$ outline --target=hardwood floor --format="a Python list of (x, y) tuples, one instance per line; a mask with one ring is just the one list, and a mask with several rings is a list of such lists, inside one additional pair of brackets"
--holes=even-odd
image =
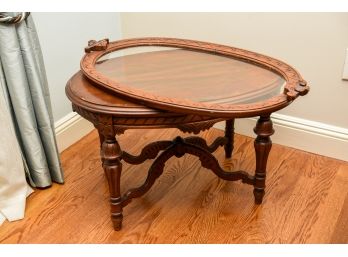
[[(102, 171), (99, 153), (98, 132), (94, 131), (62, 153), (62, 159), (66, 181), (64, 185), (55, 184), (49, 189), (35, 191), (28, 199), (25, 219), (15, 222), (5, 222), (0, 228), (0, 243), (7, 243), (348, 243), (348, 163), (274, 144), (269, 157), (268, 173), (264, 203), (258, 207), (254, 205), (252, 186), (235, 182), (227, 182), (217, 178), (213, 173), (201, 167), (197, 157), (186, 155), (180, 159), (172, 158), (167, 164), (164, 173), (151, 190), (141, 198), (135, 199), (124, 210), (123, 230), (114, 232), (109, 215), (109, 208), (107, 182)], [(219, 160), (224, 163), (225, 168), (242, 169), (254, 172), (255, 167), (254, 158), (253, 139), (244, 136), (236, 135), (234, 154), (232, 160), (225, 160), (223, 148), (219, 148), (215, 153)], [(174, 130), (138, 130), (128, 131), (118, 138), (122, 147), (132, 153), (136, 153), (149, 142), (161, 139), (170, 139), (181, 133)], [(141, 183), (145, 177), (151, 161), (138, 166), (124, 165), (122, 179), (123, 191)], [(202, 134), (211, 142), (216, 136), (224, 135), (222, 131), (212, 129)]]

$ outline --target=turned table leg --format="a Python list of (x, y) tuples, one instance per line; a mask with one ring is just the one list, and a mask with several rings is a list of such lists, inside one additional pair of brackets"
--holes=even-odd
[[(102, 151), (102, 146), (105, 138), (103, 134), (98, 130), (99, 139), (100, 143), (100, 153), (102, 166), (103, 168), (103, 163), (104, 161)], [(98, 129), (97, 126), (96, 128)]]
[(231, 120), (226, 120), (225, 131), (225, 136), (227, 139), (227, 143), (224, 145), (225, 155), (226, 158), (231, 158), (234, 146), (234, 119), (229, 119)]
[(103, 144), (105, 138), (103, 134), (98, 130), (99, 139), (100, 143), (100, 147), (102, 148), (102, 144)]
[(123, 217), (122, 212), (122, 204), (120, 190), (120, 181), (122, 168), (121, 157), (122, 153), (119, 145), (116, 140), (115, 135), (104, 135), (104, 141), (102, 145), (101, 156), (103, 164), (103, 168), (108, 181), (109, 187), (110, 196), (111, 212), (111, 217), (113, 224), (115, 230), (120, 230), (122, 226), (122, 221)]
[(261, 204), (265, 193), (266, 168), (268, 156), (272, 146), (272, 143), (270, 137), (274, 132), (271, 119), (269, 115), (265, 116), (260, 116), (254, 129), (254, 131), (257, 135), (255, 140), (254, 145), (256, 156), (256, 167), (255, 176), (254, 191), (253, 191), (255, 199), (255, 204)]

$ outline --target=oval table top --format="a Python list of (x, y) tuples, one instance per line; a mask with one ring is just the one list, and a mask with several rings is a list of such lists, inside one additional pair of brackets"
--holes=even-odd
[[(103, 88), (98, 87), (95, 83), (86, 78), (80, 70), (69, 80), (65, 88), (67, 97), (73, 104), (73, 109), (86, 118), (86, 119), (93, 120), (95, 115), (102, 115), (107, 114), (108, 117), (113, 117), (117, 120), (113, 121), (120, 127), (125, 126), (129, 128), (154, 127), (177, 127), (183, 131), (192, 131), (197, 134), (202, 129), (211, 127), (214, 124), (222, 119), (212, 117), (204, 115), (200, 115), (176, 113), (152, 108), (129, 101), (112, 93), (107, 91)], [(184, 127), (186, 123), (188, 126)]]
[(167, 112), (147, 107), (127, 100), (119, 97), (111, 92), (109, 92), (104, 89), (99, 87), (94, 83), (85, 77), (81, 71), (79, 71), (71, 77), (71, 79), (67, 83), (65, 90), (66, 90), (66, 94), (72, 103), (77, 105), (87, 110), (94, 112), (109, 114), (127, 115), (136, 116), (156, 116), (161, 114), (167, 114)]
[(97, 42), (93, 42), (86, 49), (86, 53), (81, 62), (81, 67), (83, 74), (101, 88), (141, 105), (177, 113), (208, 115), (215, 117), (241, 117), (254, 116), (264, 112), (270, 113), (286, 106), (292, 102), (297, 96), (306, 94), (309, 88), (296, 70), (285, 63), (267, 56), (236, 48), (198, 41), (162, 38), (141, 38), (111, 42), (104, 40)]

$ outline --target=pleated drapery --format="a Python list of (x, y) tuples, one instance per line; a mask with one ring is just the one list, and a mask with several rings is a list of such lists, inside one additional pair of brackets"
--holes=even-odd
[[(63, 183), (63, 175), (54, 132), (54, 126), (47, 80), (40, 45), (32, 18), (30, 15), (26, 20), (18, 24), (0, 24), (0, 92), (1, 96), (0, 135), (0, 224), (4, 217), (10, 220), (19, 217), (8, 217), (16, 211), (6, 211), (7, 206), (13, 206), (14, 198), (18, 201), (18, 210), (24, 210), (25, 198), (30, 191), (25, 181), (25, 173), (31, 186), (43, 188), (50, 186), (52, 182)], [(21, 192), (22, 199), (17, 195)], [(14, 176), (19, 181), (13, 181)]]

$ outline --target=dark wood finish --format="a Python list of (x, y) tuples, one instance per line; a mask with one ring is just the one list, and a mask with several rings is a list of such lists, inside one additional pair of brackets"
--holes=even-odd
[[(171, 38), (138, 38), (136, 39), (127, 39), (108, 43), (105, 50), (99, 51), (99, 50), (87, 52), (81, 61), (81, 69), (88, 78), (101, 86), (117, 93), (128, 99), (138, 100), (151, 107), (173, 112), (197, 114), (204, 115), (208, 113), (211, 117), (228, 118), (253, 116), (258, 115), (262, 112), (266, 113), (270, 113), (283, 108), (289, 104), (300, 95), (304, 95), (310, 90), (306, 82), (294, 68), (279, 60), (257, 53), (241, 49), (228, 46), (191, 40)], [(282, 76), (286, 82), (283, 93), (265, 100), (248, 104), (220, 104), (192, 101), (185, 99), (172, 98), (154, 94), (135, 88), (130, 85), (120, 83), (110, 78), (98, 71), (95, 67), (96, 62), (103, 56), (109, 53), (122, 49), (137, 46), (161, 46), (176, 47), (190, 50), (206, 52), (234, 58), (250, 62), (270, 70)], [(106, 42), (103, 39), (102, 43)]]
[(97, 126), (101, 124), (117, 127), (117, 134), (122, 134), (126, 129), (137, 128), (149, 128), (154, 127), (158, 128), (169, 127), (178, 127), (183, 131), (197, 133), (202, 130), (208, 129), (218, 122), (224, 120), (220, 118), (213, 118), (206, 115), (202, 115), (179, 114), (151, 108), (126, 100), (99, 88), (93, 83), (85, 78), (81, 72), (77, 72), (68, 82), (66, 88), (66, 95), (73, 104), (73, 109), (85, 118)]
[[(124, 151), (122, 153), (122, 160), (128, 163), (133, 164), (140, 164), (149, 159), (155, 159), (160, 151), (166, 150), (168, 148), (173, 145), (173, 141), (167, 140), (163, 141), (159, 141), (153, 142), (147, 145), (142, 149), (140, 154), (136, 156)], [(192, 136), (185, 138), (185, 142), (188, 143), (193, 144), (202, 148), (211, 153), (215, 151), (219, 146), (224, 146), (227, 142), (227, 137), (220, 137), (216, 138), (212, 144), (208, 146), (205, 140), (200, 137)]]
[(225, 137), (227, 138), (227, 142), (224, 147), (225, 151), (225, 157), (227, 158), (231, 158), (234, 146), (234, 124), (235, 120), (233, 119), (229, 119), (231, 120), (226, 120), (225, 125)]
[(209, 147), (206, 142), (203, 138), (195, 136), (185, 137), (185, 142), (191, 144), (198, 146), (201, 148), (202, 148), (211, 153), (212, 153), (217, 150), (218, 147), (226, 145), (228, 142), (228, 138), (226, 137), (217, 137), (214, 141)]
[(254, 188), (255, 204), (261, 204), (265, 193), (266, 171), (268, 156), (272, 146), (272, 143), (270, 137), (274, 132), (270, 116), (261, 116), (257, 122), (256, 126), (253, 131), (257, 134), (257, 136), (254, 142), (254, 146), (256, 155), (256, 162), (255, 181)]
[(154, 159), (158, 156), (159, 152), (164, 150), (169, 147), (172, 143), (172, 141), (168, 140), (164, 141), (159, 141), (153, 142), (147, 145), (142, 149), (140, 154), (136, 156), (128, 153), (128, 152), (123, 151), (122, 158), (125, 162), (132, 164), (140, 164), (149, 159)]
[(119, 145), (115, 137), (115, 133), (105, 133), (106, 130), (104, 130), (100, 133), (102, 133), (104, 137), (101, 154), (102, 162), (105, 174), (108, 181), (110, 195), (111, 217), (113, 224), (115, 230), (120, 230), (122, 225), (122, 221), (123, 217), (122, 212), (122, 206), (120, 188), (120, 183), (122, 168), (121, 157), (122, 153)]
[[(173, 158), (166, 163), (164, 174), (160, 177), (149, 192), (124, 209), (123, 229), (117, 232), (113, 230), (110, 218), (108, 185), (99, 158), (99, 143), (97, 131), (94, 131), (61, 153), (62, 164), (65, 174), (65, 185), (53, 184), (51, 188), (43, 190), (37, 189), (27, 199), (24, 219), (13, 222), (4, 221), (0, 229), (0, 244), (13, 243), (20, 244), (75, 243), (152, 244), (205, 244), (210, 243), (233, 244), (248, 243), (309, 244), (348, 243), (348, 231), (347, 227), (348, 215), (348, 163), (327, 157), (313, 154), (273, 143), (267, 166), (267, 192), (261, 206), (254, 205), (251, 187), (218, 179), (213, 173), (203, 168), (197, 157), (190, 155), (186, 155), (179, 159)], [(255, 170), (253, 138), (236, 134), (232, 159), (225, 159), (223, 149), (219, 148), (214, 154), (226, 170), (238, 169), (247, 170)], [(175, 129), (163, 129), (130, 130), (118, 138), (119, 144), (134, 154), (139, 153), (148, 142), (165, 140), (186, 135)], [(151, 166), (151, 162), (146, 162), (141, 166), (124, 163), (122, 173), (122, 192), (140, 184), (146, 177), (145, 171)], [(213, 128), (198, 135), (211, 143), (215, 138), (224, 136), (223, 131)]]
[(94, 51), (101, 51), (106, 50), (107, 46), (109, 43), (109, 39), (105, 39), (98, 41), (98, 42), (94, 40), (90, 40), (87, 47), (85, 47), (85, 52), (88, 53)]
[[(265, 191), (266, 167), (271, 145), (270, 136), (274, 133), (270, 117), (271, 113), (288, 105), (299, 95), (307, 94), (309, 88), (296, 71), (286, 64), (266, 56), (235, 48), (196, 41), (173, 39), (146, 38), (142, 39), (126, 40), (109, 43), (107, 39), (97, 42), (92, 40), (86, 49), (87, 53), (81, 63), (82, 71), (75, 74), (69, 81), (66, 87), (66, 93), (72, 104), (73, 110), (92, 123), (98, 129), (101, 147), (101, 160), (109, 185), (112, 221), (115, 230), (120, 230), (122, 226), (123, 214), (123, 209), (134, 198), (142, 196), (151, 189), (155, 182), (163, 173), (167, 161), (172, 157), (183, 157), (186, 153), (198, 157), (203, 167), (209, 169), (218, 177), (224, 180), (233, 181), (240, 180), (244, 183), (254, 186), (255, 204), (261, 204)], [(218, 104), (206, 102), (193, 102), (188, 100), (172, 99), (133, 89), (102, 76), (94, 68), (95, 62), (104, 54), (120, 49), (138, 45), (160, 45), (180, 47), (191, 50), (208, 52), (244, 60), (257, 64), (281, 75), (286, 82), (284, 93), (259, 102), (254, 102), (247, 104)], [(234, 119), (240, 117), (249, 117), (255, 115), (260, 116), (254, 130), (257, 135), (255, 142), (256, 165), (255, 176), (251, 175), (246, 171), (239, 169), (232, 171), (222, 168), (212, 153), (217, 150), (219, 146), (224, 146), (225, 156), (230, 159), (234, 146)], [(204, 139), (198, 136), (182, 137), (177, 137), (173, 140), (161, 140), (147, 145), (137, 156), (123, 150), (115, 138), (130, 129), (153, 128), (176, 128), (184, 132), (197, 134), (210, 128), (216, 123), (221, 121), (226, 121), (225, 137), (217, 137), (212, 144), (208, 145)], [(122, 160), (132, 164), (140, 164), (150, 159), (155, 159), (149, 168), (147, 177), (141, 185), (133, 188), (121, 194), (121, 186)], [(187, 89), (186, 95), (191, 94)]]
[(122, 51), (122, 56), (106, 59), (96, 63), (95, 68), (99, 72), (110, 79), (119, 83), (157, 95), (179, 99), (184, 99), (196, 102), (204, 102), (220, 104), (236, 104), (251, 103), (266, 100), (283, 92), (283, 88), (285, 81), (281, 76), (267, 69), (236, 59), (214, 54), (210, 54), (182, 49), (175, 49), (164, 47), (157, 47), (156, 51), (148, 51), (154, 47), (140, 47), (145, 52), (133, 54), (135, 48), (130, 48)]
[[(202, 164), (202, 166), (214, 172), (219, 178), (230, 181), (242, 180), (243, 183), (255, 185), (255, 178), (244, 171), (238, 171), (232, 172), (223, 170), (220, 166), (218, 160), (210, 153), (216, 150), (219, 145), (223, 145), (226, 141), (225, 138), (218, 137), (211, 146), (208, 146), (203, 138), (197, 137), (190, 137), (186, 139), (181, 137), (177, 137), (172, 141), (159, 141), (151, 144), (143, 149), (147, 149), (141, 153), (138, 157), (134, 157), (127, 154), (126, 158), (122, 157), (125, 161), (133, 164), (137, 164), (149, 158), (154, 159), (160, 150), (164, 150), (155, 160), (148, 171), (148, 175), (144, 183), (139, 187), (128, 190), (120, 199), (118, 203), (124, 207), (129, 204), (132, 199), (140, 197), (150, 190), (154, 183), (162, 174), (164, 170), (165, 164), (170, 158), (174, 156), (178, 158), (182, 157), (187, 153), (198, 157)], [(119, 187), (119, 180), (117, 180), (117, 185), (115, 186)]]
[(103, 134), (98, 131), (99, 138), (100, 146), (102, 149), (102, 145), (103, 143), (105, 138)]

